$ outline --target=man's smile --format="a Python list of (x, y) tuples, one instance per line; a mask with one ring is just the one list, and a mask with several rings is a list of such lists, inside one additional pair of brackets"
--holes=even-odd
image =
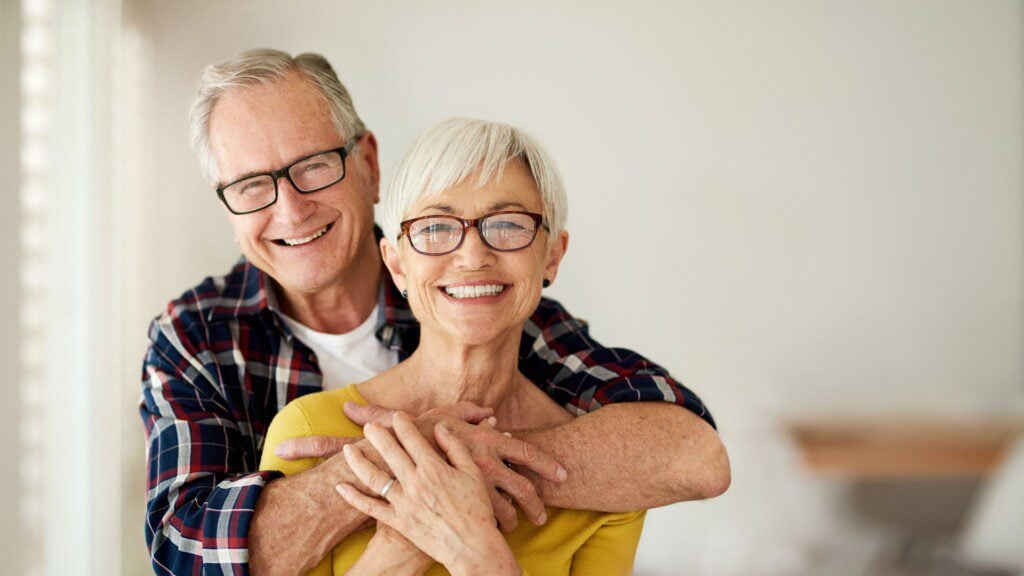
[(307, 235), (300, 237), (274, 239), (273, 243), (283, 246), (288, 246), (292, 247), (304, 245), (318, 239), (328, 232), (333, 227), (333, 223), (331, 223), (318, 229)]

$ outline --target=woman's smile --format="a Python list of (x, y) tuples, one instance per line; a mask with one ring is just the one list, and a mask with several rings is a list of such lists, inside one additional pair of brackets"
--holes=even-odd
[(461, 304), (489, 304), (501, 300), (511, 289), (513, 285), (491, 281), (482, 281), (477, 282), (450, 284), (438, 288), (449, 300)]

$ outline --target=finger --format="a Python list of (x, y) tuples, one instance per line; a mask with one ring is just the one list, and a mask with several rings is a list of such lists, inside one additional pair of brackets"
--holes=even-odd
[[(346, 445), (343, 450), (345, 459), (356, 476), (368, 489), (378, 495), (391, 478), (388, 474), (379, 468), (365, 456), (359, 448), (353, 445)], [(392, 490), (396, 487), (392, 486)]]
[(419, 466), (428, 461), (440, 461), (440, 457), (420, 432), (408, 415), (403, 412), (397, 412), (393, 420), (393, 429), (398, 439), (415, 464)]
[(543, 525), (547, 518), (545, 507), (539, 496), (535, 487), (532, 482), (508, 468), (502, 463), (483, 459), (481, 469), (493, 486), (499, 488), (511, 496), (518, 504), (530, 521), (537, 525)]
[(567, 472), (558, 461), (529, 443), (509, 436), (503, 435), (500, 440), (496, 450), (501, 458), (526, 467), (552, 482), (562, 482), (568, 477)]
[(465, 421), (472, 424), (477, 424), (489, 417), (493, 416), (494, 412), (492, 408), (485, 408), (468, 401), (461, 401), (456, 406), (456, 416)]
[(343, 411), (350, 420), (360, 426), (364, 426), (370, 422), (374, 422), (387, 428), (391, 428), (394, 411), (374, 404), (364, 405), (352, 401), (348, 401), (343, 404)]
[(481, 473), (465, 443), (452, 433), (447, 424), (440, 422), (435, 426), (435, 436), (439, 446), (444, 450), (449, 462), (457, 469), (468, 472), (474, 472), (478, 477)]
[(378, 424), (371, 422), (364, 427), (364, 432), (368, 441), (377, 451), (394, 474), (400, 481), (407, 480), (415, 471), (415, 465), (405, 450), (388, 430)]
[(347, 482), (335, 486), (336, 491), (355, 509), (385, 524), (394, 519), (394, 512), (391, 508), (385, 501), (365, 495)]
[(515, 530), (518, 526), (518, 517), (515, 507), (502, 495), (495, 488), (489, 488), (488, 492), (496, 520), (501, 531), (505, 533), (509, 533)]
[(311, 437), (290, 438), (275, 446), (274, 451), (275, 456), (287, 460), (294, 460), (306, 458), (328, 458), (340, 452), (344, 445), (356, 442), (361, 438), (353, 437), (309, 436)]

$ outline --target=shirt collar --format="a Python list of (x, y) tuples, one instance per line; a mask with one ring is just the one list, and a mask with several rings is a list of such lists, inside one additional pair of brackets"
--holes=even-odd
[[(276, 317), (280, 314), (272, 288), (273, 282), (270, 276), (246, 260), (243, 256), (224, 279), (224, 286), (216, 304), (207, 315), (209, 322), (236, 319), (247, 316), (256, 316), (269, 311)], [(395, 285), (387, 268), (383, 265), (380, 287), (378, 321), (375, 333), (385, 346), (394, 349), (403, 349), (403, 336), (418, 325), (406, 300)], [(383, 235), (379, 227), (375, 226), (375, 235), (378, 241)], [(279, 321), (278, 326), (285, 325)]]

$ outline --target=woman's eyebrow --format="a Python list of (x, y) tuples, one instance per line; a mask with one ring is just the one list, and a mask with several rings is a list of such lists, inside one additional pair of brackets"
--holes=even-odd
[(420, 212), (421, 213), (431, 210), (434, 210), (454, 215), (456, 212), (451, 205), (447, 204), (431, 204), (421, 209)]
[(503, 201), (501, 202), (497, 202), (493, 204), (488, 208), (488, 212), (493, 212), (503, 210), (507, 208), (518, 208), (526, 211), (527, 207), (519, 202), (509, 201)]

